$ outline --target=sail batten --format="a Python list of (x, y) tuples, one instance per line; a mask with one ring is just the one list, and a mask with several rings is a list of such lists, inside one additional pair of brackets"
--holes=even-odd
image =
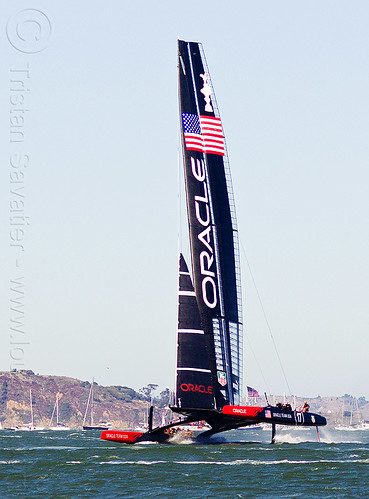
[(187, 329), (179, 329), (178, 332), (178, 334), (182, 334), (180, 333), (187, 334), (204, 334), (204, 332), (203, 330)]
[(181, 368), (177, 368), (177, 371), (185, 371), (198, 372), (211, 373), (211, 370), (207, 369), (203, 369), (187, 367), (183, 367)]
[(180, 292), (179, 290), (179, 295), (184, 296), (196, 296), (195, 291), (193, 291), (181, 290)]

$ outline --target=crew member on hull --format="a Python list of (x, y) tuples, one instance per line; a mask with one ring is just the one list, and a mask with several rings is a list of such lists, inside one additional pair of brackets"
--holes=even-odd
[(309, 412), (310, 407), (308, 403), (306, 402), (308, 401), (304, 401), (304, 404), (302, 408), (302, 412)]

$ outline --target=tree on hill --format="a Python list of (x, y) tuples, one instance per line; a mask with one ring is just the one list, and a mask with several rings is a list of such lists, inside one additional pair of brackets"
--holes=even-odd
[(139, 392), (143, 394), (144, 398), (148, 401), (151, 402), (152, 398), (152, 393), (157, 389), (159, 385), (150, 383), (146, 386), (139, 389)]
[(170, 392), (169, 388), (166, 388), (164, 391), (160, 392), (160, 395), (154, 399), (155, 405), (156, 405), (161, 408), (163, 408), (169, 406), (170, 398)]

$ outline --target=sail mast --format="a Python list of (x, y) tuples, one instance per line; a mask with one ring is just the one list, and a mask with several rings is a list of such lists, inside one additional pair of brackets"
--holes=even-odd
[(221, 407), (225, 404), (239, 403), (242, 395), (242, 328), (239, 257), (236, 222), (228, 159), (222, 126), (205, 58), (201, 44), (192, 42), (186, 42), (179, 40), (179, 95), (187, 205), (193, 277), (196, 298), (207, 343), (207, 350), (210, 356), (213, 391), (217, 407)]
[(34, 424), (34, 420), (33, 409), (32, 392), (30, 388), (29, 393), (30, 401), (31, 417), (31, 425), (33, 428)]
[(59, 393), (58, 391), (56, 398), (56, 421), (58, 427), (59, 421)]
[(85, 426), (85, 424), (87, 416), (90, 403), (91, 396), (93, 384), (92, 383), (90, 388), (87, 402), (85, 412), (83, 421), (82, 426)]

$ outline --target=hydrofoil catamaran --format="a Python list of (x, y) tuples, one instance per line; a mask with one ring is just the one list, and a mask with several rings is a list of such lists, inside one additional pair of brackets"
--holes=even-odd
[(201, 43), (178, 40), (179, 97), (184, 171), (191, 258), (191, 273), (181, 253), (179, 261), (178, 326), (177, 369), (175, 404), (171, 410), (185, 417), (183, 421), (176, 420), (169, 424), (153, 428), (152, 407), (150, 411), (147, 432), (109, 430), (102, 433), (101, 439), (132, 443), (146, 441), (165, 442), (173, 437), (173, 427), (197, 421), (204, 421), (211, 427), (199, 435), (196, 439), (207, 437), (217, 433), (250, 425), (270, 423), (272, 427), (272, 442), (274, 442), (276, 425), (311, 426), (321, 426), (326, 424), (326, 420), (322, 415), (270, 406), (240, 406), (243, 393), (243, 358), (240, 261), (237, 226), (229, 163), (223, 129), (203, 49)]

